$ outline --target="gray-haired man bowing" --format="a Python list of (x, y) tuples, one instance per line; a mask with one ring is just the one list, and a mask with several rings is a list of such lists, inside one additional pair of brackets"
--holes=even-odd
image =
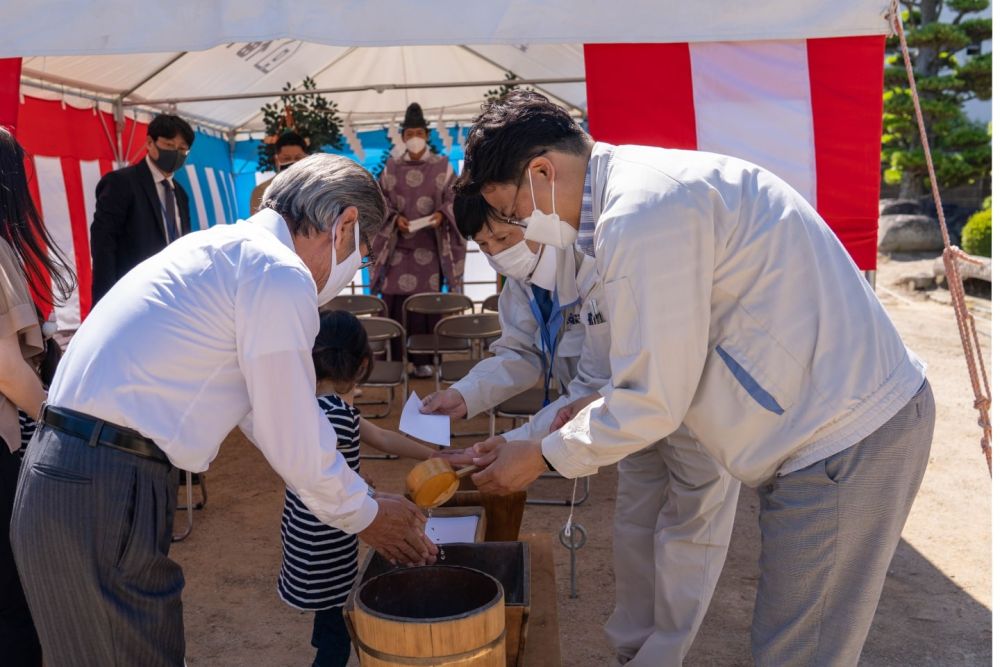
[(205, 471), (227, 433), (237, 424), (317, 517), (360, 538), (396, 562), (431, 562), (437, 550), (423, 534), (424, 516), (401, 496), (374, 495), (336, 450), (336, 434), (317, 406), (311, 352), (319, 324), (317, 306), (333, 298), (363, 265), (364, 240), (384, 219), (385, 204), (374, 179), (355, 162), (331, 155), (315, 155), (279, 174), (265, 194), (262, 211), (248, 220), (186, 236), (135, 268), (112, 288), (75, 335), (51, 387), (42, 425), (28, 449), (12, 519), (12, 545), (49, 667), (84, 664), (183, 665), (184, 651), (181, 593), (184, 583), (181, 568), (168, 557), (175, 496), (174, 466), (193, 471)]

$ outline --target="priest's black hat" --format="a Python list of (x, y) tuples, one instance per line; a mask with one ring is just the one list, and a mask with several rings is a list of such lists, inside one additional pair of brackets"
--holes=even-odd
[(401, 130), (412, 128), (419, 128), (427, 130), (429, 126), (424, 117), (422, 109), (418, 103), (414, 102), (407, 107), (402, 124)]

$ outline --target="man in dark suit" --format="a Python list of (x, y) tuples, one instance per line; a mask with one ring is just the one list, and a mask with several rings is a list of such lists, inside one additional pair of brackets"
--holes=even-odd
[(181, 168), (194, 140), (194, 131), (186, 121), (175, 115), (161, 114), (153, 119), (147, 128), (146, 157), (135, 165), (106, 174), (96, 187), (96, 208), (91, 229), (91, 248), (93, 264), (92, 300), (94, 304), (122, 277), (138, 264), (161, 250), (178, 237), (191, 231), (188, 194), (173, 179), (173, 174)]

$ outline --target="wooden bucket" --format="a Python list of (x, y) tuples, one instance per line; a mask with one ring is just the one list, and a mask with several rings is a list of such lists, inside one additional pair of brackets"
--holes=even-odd
[(504, 589), (494, 577), (470, 568), (447, 565), (395, 569), (364, 582), (356, 592), (352, 617), (353, 632), (362, 667), (460, 666), (467, 667), (506, 667)]

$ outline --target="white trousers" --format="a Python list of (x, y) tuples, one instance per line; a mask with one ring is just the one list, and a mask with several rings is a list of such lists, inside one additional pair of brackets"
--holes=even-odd
[(620, 663), (632, 667), (657, 667), (680, 666), (696, 635), (707, 610), (727, 554), (741, 485), (708, 456), (684, 428), (667, 438), (620, 461), (614, 532), (614, 568), (616, 580), (616, 606), (604, 629)]

